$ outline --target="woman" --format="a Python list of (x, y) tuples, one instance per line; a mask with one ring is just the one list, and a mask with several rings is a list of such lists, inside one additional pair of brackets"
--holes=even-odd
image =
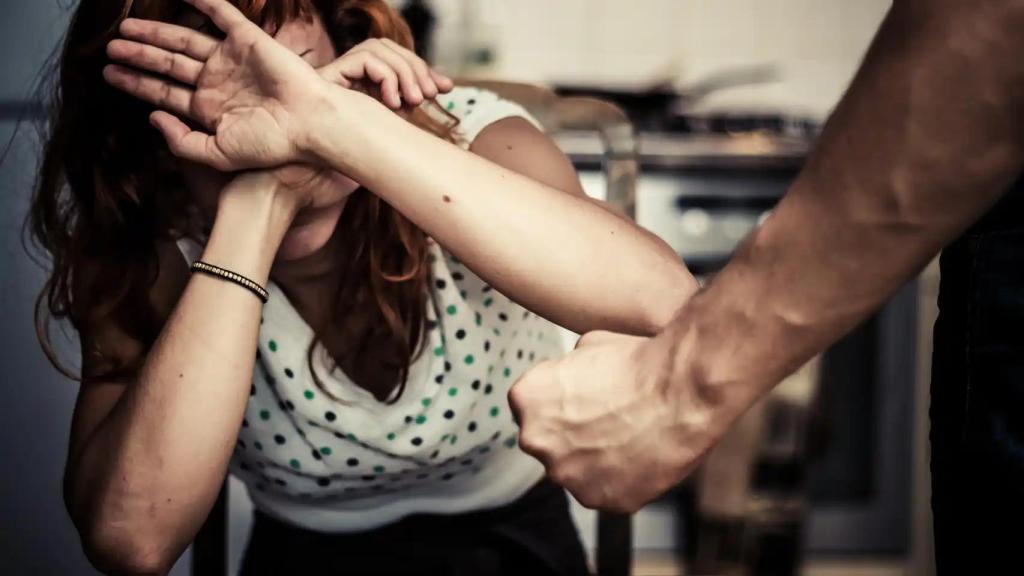
[(522, 109), (489, 93), (456, 88), (413, 55), (407, 28), (381, 0), (194, 2), (197, 11), (175, 0), (137, 0), (119, 8), (98, 0), (82, 0), (67, 37), (52, 125), (32, 213), (35, 232), (54, 257), (54, 272), (43, 293), (52, 315), (70, 317), (83, 341), (83, 383), (76, 408), (65, 481), (66, 502), (91, 560), (100, 568), (120, 572), (165, 572), (190, 542), (211, 508), (226, 470), (245, 482), (258, 510), (242, 573), (297, 573), (312, 569), (355, 574), (580, 574), (587, 570), (562, 492), (544, 479), (543, 466), (520, 451), (505, 395), (516, 378), (534, 363), (559, 352), (554, 322), (581, 333), (598, 328), (638, 334), (653, 334), (696, 287), (670, 248), (583, 194), (571, 166)]

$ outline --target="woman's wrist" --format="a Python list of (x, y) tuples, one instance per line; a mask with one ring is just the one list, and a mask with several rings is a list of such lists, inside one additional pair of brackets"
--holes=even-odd
[(213, 228), (203, 258), (213, 264), (230, 270), (265, 285), (269, 276), (269, 271), (282, 240), (299, 208), (295, 203), (293, 195), (281, 193), (278, 181), (273, 175), (262, 171), (243, 174), (235, 178), (221, 193)]
[(301, 159), (305, 162), (330, 168), (355, 178), (352, 170), (358, 161), (360, 151), (376, 136), (377, 130), (367, 128), (391, 120), (398, 120), (398, 116), (368, 95), (334, 85), (328, 85), (316, 102), (299, 122), (300, 126), (295, 141)]

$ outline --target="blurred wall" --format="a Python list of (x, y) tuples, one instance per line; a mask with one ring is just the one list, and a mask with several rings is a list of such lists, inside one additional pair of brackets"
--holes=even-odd
[[(797, 107), (822, 117), (835, 105), (853, 74), (892, 0), (515, 0), (431, 0), (440, 15), (438, 60), (449, 67), (458, 65), (458, 50), (467, 42), (480, 42), (476, 28), (493, 37), (497, 62), (485, 73), (526, 80), (589, 84), (643, 86), (668, 78), (686, 86), (714, 72), (752, 65), (776, 66), (780, 80), (768, 85), (719, 93), (711, 99), (717, 105)], [(462, 19), (468, 11), (479, 24), (471, 27)]]
[[(22, 123), (15, 138), (15, 131), (42, 63), (61, 37), (68, 20), (68, 0), (1, 1), (0, 6), (0, 153), (9, 150), (0, 165), (0, 395), (0, 460), (5, 468), (0, 480), (0, 573), (16, 576), (96, 574), (81, 551), (78, 537), (64, 509), (61, 485), (71, 415), (78, 385), (58, 374), (43, 355), (34, 332), (31, 307), (45, 278), (45, 271), (29, 260), (21, 244), (21, 227), (29, 201), (38, 148), (31, 122)], [(64, 361), (77, 369), (79, 352), (74, 338), (61, 338), (58, 331), (57, 343)], [(180, 575), (187, 574), (188, 554), (172, 573)]]

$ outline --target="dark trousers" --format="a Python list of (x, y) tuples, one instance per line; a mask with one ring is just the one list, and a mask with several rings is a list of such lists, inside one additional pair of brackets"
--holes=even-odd
[(941, 259), (940, 314), (935, 329), (931, 405), (932, 483), (936, 557), (939, 576), (986, 574), (1024, 574), (1024, 184), (1023, 180), (983, 219), (944, 252)]
[(415, 515), (378, 529), (357, 533), (333, 534), (310, 531), (294, 527), (257, 512), (240, 574), (244, 576), (311, 574), (341, 576), (585, 576), (588, 572), (585, 555), (570, 515), (565, 491), (545, 479), (515, 502), (502, 508), (457, 515)]

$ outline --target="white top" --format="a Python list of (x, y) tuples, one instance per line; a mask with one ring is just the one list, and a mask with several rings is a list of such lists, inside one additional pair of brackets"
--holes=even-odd
[[(230, 470), (245, 483), (256, 508), (285, 522), (313, 530), (335, 532), (369, 530), (414, 513), (455, 513), (497, 507), (517, 499), (544, 475), (541, 464), (520, 450), (506, 396), (512, 384), (533, 364), (565, 353), (557, 326), (531, 313), (493, 290), (431, 239), (428, 258), (431, 272), (427, 314), (428, 328), (423, 352), (411, 364), (406, 388), (396, 404), (385, 404), (352, 382), (340, 369), (327, 373), (331, 363), (322, 344), (313, 353), (313, 365), (327, 390), (345, 402), (334, 402), (317, 388), (310, 374), (306, 353), (314, 334), (274, 282), (266, 286), (271, 297), (264, 308), (251, 394)], [(491, 93), (473, 89), (457, 89), (438, 100), (461, 121), (458, 131), (466, 147), (488, 124), (516, 115), (537, 124), (522, 108)], [(178, 242), (189, 264), (201, 255), (202, 246), (188, 239)]]

